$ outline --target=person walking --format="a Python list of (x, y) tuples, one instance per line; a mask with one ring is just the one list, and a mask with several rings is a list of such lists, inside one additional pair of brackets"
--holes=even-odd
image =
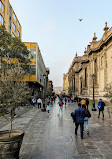
[(70, 101), (70, 97), (68, 97), (68, 104)]
[(67, 99), (65, 96), (65, 104), (66, 106)]
[(59, 114), (58, 114), (59, 116), (60, 112), (62, 112), (63, 107), (63, 103), (62, 99), (60, 99), (59, 104)]
[(84, 105), (85, 108), (86, 104), (86, 100), (83, 98), (81, 101), (82, 109)]
[(37, 101), (38, 106), (38, 110), (40, 108), (41, 110), (42, 101), (40, 97), (39, 97)]
[(102, 112), (102, 120), (104, 120), (104, 111), (105, 103), (101, 100), (103, 99), (100, 99), (98, 105), (99, 112), (98, 115), (98, 119), (100, 116), (100, 112)]
[(73, 114), (75, 118), (75, 134), (77, 137), (77, 131), (80, 124), (81, 139), (83, 139), (83, 128), (85, 115), (85, 111), (82, 107), (81, 109), (81, 103), (78, 103), (78, 107), (73, 113)]
[(46, 109), (49, 114), (50, 109), (51, 109), (49, 105), (49, 103), (48, 101), (46, 108)]
[[(86, 125), (87, 135), (89, 135), (89, 129), (88, 124), (88, 120), (91, 116), (91, 115), (87, 107), (83, 105), (83, 109), (85, 110), (85, 114), (84, 123)], [(84, 124), (83, 126), (83, 133), (84, 131)]]

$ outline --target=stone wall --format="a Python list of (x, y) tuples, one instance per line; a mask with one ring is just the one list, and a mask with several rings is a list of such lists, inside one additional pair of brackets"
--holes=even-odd
[(72, 94), (77, 95), (81, 97), (87, 97), (92, 98), (93, 94), (93, 80), (92, 76), (94, 73), (95, 77), (94, 79), (95, 97), (96, 99), (101, 98), (103, 98), (105, 93), (105, 87), (110, 83), (112, 83), (112, 28), (109, 29), (107, 25), (107, 23), (105, 23), (104, 33), (100, 41), (95, 40), (97, 39), (95, 32), (94, 35), (92, 42), (89, 43), (91, 44), (87, 46), (87, 51), (85, 48), (84, 55), (81, 57), (77, 55), (77, 52), (75, 57), (73, 60), (68, 72), (69, 92), (69, 94)]

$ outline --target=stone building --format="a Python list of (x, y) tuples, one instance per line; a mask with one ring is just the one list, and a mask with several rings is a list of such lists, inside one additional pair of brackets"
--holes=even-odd
[(68, 73), (64, 74), (63, 75), (63, 94), (68, 95), (69, 84), (68, 77)]
[[(94, 88), (95, 98), (103, 98), (103, 97), (105, 93), (105, 88), (107, 85), (112, 83), (112, 28), (109, 29), (108, 25), (107, 27), (107, 22), (106, 24), (105, 22), (104, 33), (101, 39), (98, 42), (97, 39), (95, 32), (94, 35), (92, 42), (89, 43), (91, 44), (87, 46), (87, 49), (85, 49), (84, 54), (83, 56), (79, 56), (78, 57), (77, 52), (75, 57), (73, 60), (68, 72), (69, 90), (69, 95), (73, 96), (77, 95), (81, 97), (87, 97), (92, 98), (93, 92), (93, 75), (94, 77)], [(65, 80), (65, 78), (63, 82), (64, 84)]]

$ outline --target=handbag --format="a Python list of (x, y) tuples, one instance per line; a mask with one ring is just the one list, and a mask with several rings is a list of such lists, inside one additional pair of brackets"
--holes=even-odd
[(86, 112), (88, 118), (91, 118), (91, 114), (88, 109)]
[(73, 123), (76, 122), (76, 114), (75, 116), (73, 111), (71, 114), (72, 120), (73, 118)]

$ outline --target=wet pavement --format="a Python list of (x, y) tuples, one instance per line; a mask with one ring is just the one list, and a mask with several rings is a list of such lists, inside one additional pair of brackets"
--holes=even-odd
[[(20, 159), (112, 159), (112, 119), (109, 119), (108, 114), (106, 109), (105, 112), (105, 118), (104, 122), (100, 116), (100, 119), (97, 118), (97, 113), (99, 112), (92, 112), (92, 116), (89, 120), (89, 129), (90, 135), (88, 136), (85, 129), (84, 135), (84, 139), (80, 139), (80, 129), (78, 132), (78, 136), (76, 137), (74, 133), (75, 126), (70, 115), (74, 110), (76, 107), (77, 109), (77, 103), (72, 103), (65, 105), (67, 106), (63, 108), (63, 113), (58, 116), (58, 110), (59, 108), (57, 103), (59, 101), (56, 101), (56, 103), (52, 106), (49, 114), (46, 112), (42, 112), (36, 108), (32, 109), (27, 109), (27, 110), (24, 114), (17, 116), (15, 120), (14, 121), (13, 128), (18, 128), (23, 129), (25, 130), (25, 134), (20, 154)], [(7, 126), (2, 127), (2, 130), (7, 129), (9, 125), (5, 125)]]

